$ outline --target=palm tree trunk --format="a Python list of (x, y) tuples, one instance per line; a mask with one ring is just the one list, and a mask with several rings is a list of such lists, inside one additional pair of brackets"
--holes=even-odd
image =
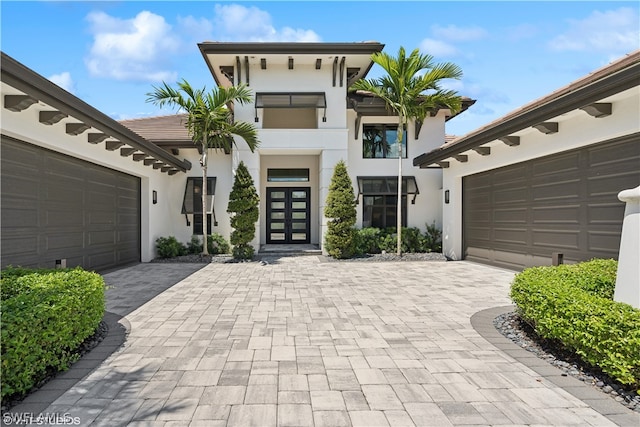
[(402, 256), (401, 244), (402, 222), (402, 143), (404, 132), (404, 118), (402, 112), (399, 113), (399, 122), (396, 140), (396, 143), (398, 147), (398, 176), (397, 199), (397, 255)]
[(208, 242), (207, 211), (207, 196), (208, 192), (207, 187), (207, 154), (208, 146), (206, 133), (203, 141), (201, 162), (202, 170), (202, 217), (203, 225), (202, 223), (203, 237), (203, 248), (202, 255), (208, 255)]

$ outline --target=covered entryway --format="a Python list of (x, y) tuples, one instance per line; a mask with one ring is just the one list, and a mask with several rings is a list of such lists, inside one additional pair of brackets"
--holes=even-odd
[(1, 201), (2, 205), (2, 267), (9, 265), (53, 268), (57, 261), (70, 267), (77, 266), (92, 270), (101, 270), (140, 261), (140, 179), (136, 177), (58, 153), (3, 135), (1, 139), (2, 175)]
[(310, 243), (310, 187), (267, 187), (267, 244), (298, 244)]
[(636, 187), (640, 182), (640, 142), (637, 135), (621, 138), (590, 146), (464, 177), (463, 184), (464, 259), (515, 269), (537, 265), (549, 265), (554, 252), (562, 253), (566, 262), (576, 262), (593, 258), (617, 258), (624, 210), (624, 205), (616, 196), (622, 190)]

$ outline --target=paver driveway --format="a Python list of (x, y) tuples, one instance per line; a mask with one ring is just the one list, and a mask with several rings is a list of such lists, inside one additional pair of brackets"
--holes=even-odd
[[(465, 262), (346, 263), (321, 262), (315, 256), (282, 259), (275, 263), (209, 264), (132, 311), (126, 309), (126, 287), (110, 289), (110, 309), (122, 309), (131, 327), (125, 345), (48, 407), (46, 413), (69, 413), (84, 425), (197, 426), (290, 426), (535, 425), (615, 425), (610, 420), (484, 340), (471, 326), (470, 317), (482, 309), (509, 304), (508, 289), (514, 273)], [(153, 264), (137, 266), (106, 275), (109, 283), (135, 275), (137, 270), (149, 271)]]

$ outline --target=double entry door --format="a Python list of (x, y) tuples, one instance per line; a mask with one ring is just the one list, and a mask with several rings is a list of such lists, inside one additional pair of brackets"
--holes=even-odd
[(267, 244), (283, 244), (310, 243), (310, 187), (267, 187)]

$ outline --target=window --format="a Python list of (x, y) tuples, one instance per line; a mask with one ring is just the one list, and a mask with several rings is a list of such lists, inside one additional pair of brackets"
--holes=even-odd
[(309, 169), (273, 169), (269, 168), (267, 172), (267, 182), (309, 182)]
[[(366, 196), (363, 196), (363, 218), (362, 227), (374, 227), (379, 228), (396, 227), (397, 223), (397, 196), (386, 195)], [(402, 226), (407, 227), (407, 197), (402, 195)]]
[[(182, 214), (193, 214), (193, 235), (202, 235), (203, 231), (202, 198), (202, 178), (188, 176), (183, 199)], [(216, 182), (216, 177), (209, 177), (207, 181), (207, 229), (210, 234), (212, 227), (212, 216), (213, 218), (213, 225), (217, 225), (215, 218), (215, 214), (213, 206)]]
[[(397, 189), (398, 177), (365, 177), (357, 176), (358, 188), (358, 197), (362, 194), (363, 206), (363, 227), (375, 227), (379, 228), (394, 227), (397, 225)], [(412, 176), (406, 176), (402, 178), (402, 225), (407, 227), (407, 212), (408, 196), (413, 194), (412, 205), (419, 192), (415, 178)]]
[[(387, 125), (383, 124), (369, 125), (365, 124), (363, 127), (363, 158), (398, 158), (398, 148), (396, 142), (398, 125)], [(402, 145), (402, 157), (407, 159), (407, 134), (405, 129), (403, 134)]]

